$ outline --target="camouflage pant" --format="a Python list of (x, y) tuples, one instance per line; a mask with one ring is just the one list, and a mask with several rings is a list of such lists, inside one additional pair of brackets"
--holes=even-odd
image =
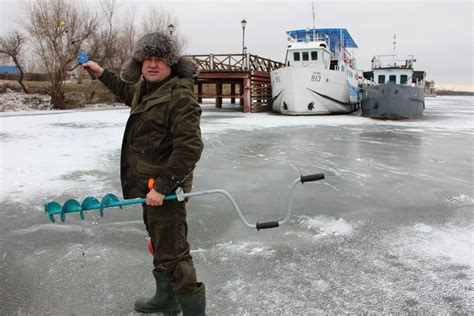
[(143, 205), (143, 216), (145, 225), (152, 242), (155, 253), (153, 261), (155, 270), (161, 272), (167, 272), (170, 277), (171, 283), (175, 290), (179, 294), (191, 293), (197, 286), (196, 273), (190, 253), (190, 246), (187, 240), (187, 236), (188, 228), (186, 220), (186, 211), (184, 202), (168, 201), (161, 206), (157, 207)]

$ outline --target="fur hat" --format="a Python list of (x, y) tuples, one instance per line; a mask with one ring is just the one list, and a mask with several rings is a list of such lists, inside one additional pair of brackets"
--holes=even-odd
[(133, 83), (138, 81), (142, 75), (141, 70), (142, 63), (145, 58), (153, 56), (163, 59), (172, 69), (173, 73), (181, 77), (192, 77), (197, 76), (198, 68), (192, 59), (180, 55), (180, 48), (175, 38), (162, 32), (155, 32), (144, 35), (136, 42), (132, 56), (129, 60), (124, 63), (121, 69), (121, 79), (127, 82)]

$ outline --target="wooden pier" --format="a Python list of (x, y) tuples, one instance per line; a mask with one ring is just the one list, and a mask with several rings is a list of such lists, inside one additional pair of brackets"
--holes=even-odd
[[(282, 63), (250, 54), (211, 54), (207, 55), (190, 55), (198, 65), (200, 72), (196, 84), (196, 91), (199, 103), (201, 103), (203, 98), (215, 98), (216, 108), (222, 108), (222, 98), (230, 98), (233, 105), (238, 98), (243, 112), (259, 112), (271, 110), (271, 88), (270, 71), (285, 66)], [(215, 85), (215, 93), (206, 93), (203, 89), (203, 84), (210, 84)], [(223, 85), (230, 85), (230, 93), (224, 93)]]

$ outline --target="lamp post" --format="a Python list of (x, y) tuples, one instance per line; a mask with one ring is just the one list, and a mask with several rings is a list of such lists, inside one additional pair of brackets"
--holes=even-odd
[(171, 37), (172, 36), (174, 28), (174, 25), (173, 24), (169, 24), (168, 27)]
[(243, 49), (243, 69), (246, 70), (247, 70), (247, 47), (244, 46)]
[(241, 22), (242, 29), (243, 31), (242, 48), (242, 54), (246, 53), (244, 52), (245, 44), (245, 30), (247, 22), (244, 18)]

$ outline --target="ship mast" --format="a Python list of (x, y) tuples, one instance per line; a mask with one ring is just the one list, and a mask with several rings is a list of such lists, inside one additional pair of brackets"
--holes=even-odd
[(315, 36), (315, 13), (314, 0), (312, 2), (312, 10), (313, 26), (313, 41), (316, 41)]

